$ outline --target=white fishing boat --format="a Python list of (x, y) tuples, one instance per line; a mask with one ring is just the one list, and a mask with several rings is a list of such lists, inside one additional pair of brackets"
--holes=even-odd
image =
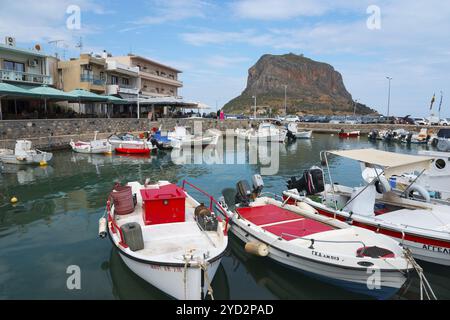
[(287, 134), (288, 138), (305, 139), (311, 139), (312, 133), (312, 131), (311, 130), (305, 131), (307, 130), (298, 130), (297, 123), (293, 122), (290, 122), (287, 126), (287, 130), (288, 130)]
[(199, 135), (193, 135), (188, 133), (187, 129), (183, 126), (176, 126), (172, 132), (168, 132), (167, 136), (170, 142), (171, 148), (179, 148), (201, 146), (201, 147), (212, 146), (216, 146), (221, 135), (220, 131), (213, 129), (207, 130), (205, 134)]
[(437, 138), (436, 145), (437, 149), (442, 152), (450, 152), (450, 129), (440, 129), (437, 134)]
[(88, 142), (83, 141), (79, 141), (75, 142), (72, 140), (70, 141), (70, 145), (73, 151), (80, 153), (94, 154), (111, 153), (112, 151), (112, 146), (109, 142), (108, 139), (101, 139), (97, 140), (97, 133), (99, 132), (95, 132), (94, 138), (95, 139)]
[[(227, 206), (224, 199), (221, 205), (225, 206), (230, 222), (231, 232), (244, 242), (246, 251), (255, 255), (270, 258), (284, 265), (318, 278), (356, 292), (380, 298), (388, 298), (400, 289), (406, 280), (406, 274), (413, 268), (411, 260), (395, 240), (368, 230), (349, 225), (336, 219), (321, 216), (310, 206), (302, 203), (298, 205), (290, 205), (261, 194), (263, 184), (257, 175), (253, 180), (253, 190), (245, 180), (237, 183), (236, 206), (234, 210)], [(373, 274), (372, 270), (378, 270), (379, 274), (377, 289), (372, 286), (371, 281)]]
[(419, 133), (415, 134), (416, 133), (409, 133), (400, 141), (404, 143), (419, 144), (427, 144), (430, 139), (431, 136), (430, 136), (427, 128), (422, 128)]
[(238, 138), (241, 139), (254, 142), (257, 141), (280, 142), (284, 142), (286, 138), (287, 134), (287, 130), (278, 128), (271, 123), (267, 122), (262, 122), (259, 126), (257, 130), (252, 128), (247, 130), (243, 129), (235, 129), (235, 133)]
[[(146, 184), (142, 185), (138, 182), (131, 182), (124, 186), (116, 185), (110, 195), (107, 205), (107, 218), (103, 217), (99, 222), (99, 234), (102, 238), (108, 234), (123, 261), (133, 272), (146, 281), (175, 299), (196, 300), (205, 298), (208, 293), (212, 295), (211, 283), (226, 249), (228, 241), (225, 223), (212, 211), (214, 199), (205, 192), (184, 181), (182, 189), (166, 181), (160, 181), (154, 184)], [(184, 188), (186, 184), (205, 194), (211, 202), (208, 208), (204, 206), (188, 194)]]
[[(415, 258), (433, 263), (450, 266), (450, 205), (431, 203), (427, 191), (411, 182), (404, 192), (400, 193), (393, 190), (389, 181), (390, 177), (401, 175), (405, 172), (429, 170), (433, 161), (433, 157), (423, 156), (404, 155), (370, 149), (328, 151), (321, 154), (322, 161), (326, 164), (329, 170), (327, 155), (333, 155), (359, 161), (363, 170), (362, 175), (366, 185), (354, 188), (334, 183), (329, 173), (330, 184), (324, 184), (323, 171), (317, 167), (305, 171), (301, 179), (291, 179), (288, 183), (289, 190), (284, 192), (284, 197), (294, 201), (303, 202), (313, 207), (319, 214), (341, 220), (353, 225), (369, 229), (389, 236), (400, 242), (404, 246), (410, 249)], [(412, 191), (420, 193), (424, 200), (411, 198)], [(321, 201), (314, 201), (308, 196), (318, 195)]]
[(36, 149), (32, 149), (32, 142), (28, 140), (17, 140), (15, 146), (15, 150), (7, 149), (0, 149), (0, 161), (6, 164), (45, 164), (51, 160), (53, 156), (53, 153), (46, 152)]

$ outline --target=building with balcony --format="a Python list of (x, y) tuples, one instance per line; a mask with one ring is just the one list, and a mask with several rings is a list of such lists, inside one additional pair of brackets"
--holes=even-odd
[(67, 61), (58, 61), (58, 74), (59, 76), (58, 87), (66, 92), (78, 89), (82, 89), (99, 94), (106, 94), (106, 84), (107, 80), (106, 67), (107, 66), (106, 59), (98, 55), (86, 54), (80, 54), (79, 58), (73, 58)]
[(106, 69), (107, 76), (106, 91), (106, 95), (113, 95), (118, 96), (123, 99), (131, 101), (136, 101), (139, 90), (139, 68), (126, 65), (111, 59), (108, 56), (106, 59), (107, 64)]
[(138, 68), (139, 72), (139, 77), (140, 93), (145, 97), (158, 97), (169, 96), (178, 97), (178, 89), (182, 87), (183, 83), (178, 78), (181, 71), (174, 68), (149, 59), (141, 56), (140, 56), (130, 54), (126, 56), (111, 57), (111, 59), (125, 65)]
[[(43, 85), (53, 86), (56, 73), (57, 59), (47, 55), (37, 50), (38, 49), (32, 50), (22, 49), (15, 46), (15, 41), (10, 41), (9, 44), (0, 44), (0, 80), (5, 82), (24, 87), (31, 87)], [(39, 45), (35, 47), (39, 49)]]

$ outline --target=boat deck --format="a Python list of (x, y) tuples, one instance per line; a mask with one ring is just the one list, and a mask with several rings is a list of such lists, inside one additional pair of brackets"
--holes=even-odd
[(303, 217), (290, 211), (271, 204), (261, 206), (238, 208), (237, 211), (241, 217), (269, 232), (288, 241), (298, 238), (322, 232), (334, 230), (334, 228), (327, 224)]

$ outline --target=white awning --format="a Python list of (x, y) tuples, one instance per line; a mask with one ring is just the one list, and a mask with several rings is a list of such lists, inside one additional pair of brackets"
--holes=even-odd
[(415, 171), (420, 171), (428, 169), (433, 160), (431, 157), (414, 155), (408, 155), (389, 152), (372, 149), (356, 149), (352, 150), (343, 150), (327, 151), (327, 153), (362, 162), (375, 166), (382, 167), (386, 176), (399, 175)]

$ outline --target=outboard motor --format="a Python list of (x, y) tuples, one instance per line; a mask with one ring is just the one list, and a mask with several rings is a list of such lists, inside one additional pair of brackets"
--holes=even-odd
[(406, 137), (406, 141), (407, 143), (411, 143), (412, 138), (413, 134), (414, 133), (408, 133)]
[(212, 212), (203, 204), (205, 203), (201, 203), (200, 205), (195, 208), (194, 215), (197, 222), (201, 227), (203, 230), (208, 231), (216, 231), (218, 226), (218, 220), (214, 212)]
[(369, 133), (368, 138), (370, 140), (376, 140), (378, 136), (378, 132), (377, 130), (373, 130)]
[(288, 189), (297, 189), (300, 193), (305, 191), (307, 195), (314, 195), (321, 192), (325, 191), (325, 186), (323, 170), (316, 166), (314, 166), (309, 169), (304, 171), (302, 177), (298, 180), (294, 177), (287, 181), (287, 185)]
[(290, 142), (291, 141), (296, 140), (296, 136), (289, 130), (287, 130), (287, 132), (286, 136)]
[(249, 184), (246, 180), (242, 180), (238, 182), (236, 186), (237, 192), (235, 196), (235, 203), (244, 206), (249, 206), (250, 202), (259, 196), (264, 187), (264, 183), (262, 178), (258, 173), (252, 177), (253, 191)]

